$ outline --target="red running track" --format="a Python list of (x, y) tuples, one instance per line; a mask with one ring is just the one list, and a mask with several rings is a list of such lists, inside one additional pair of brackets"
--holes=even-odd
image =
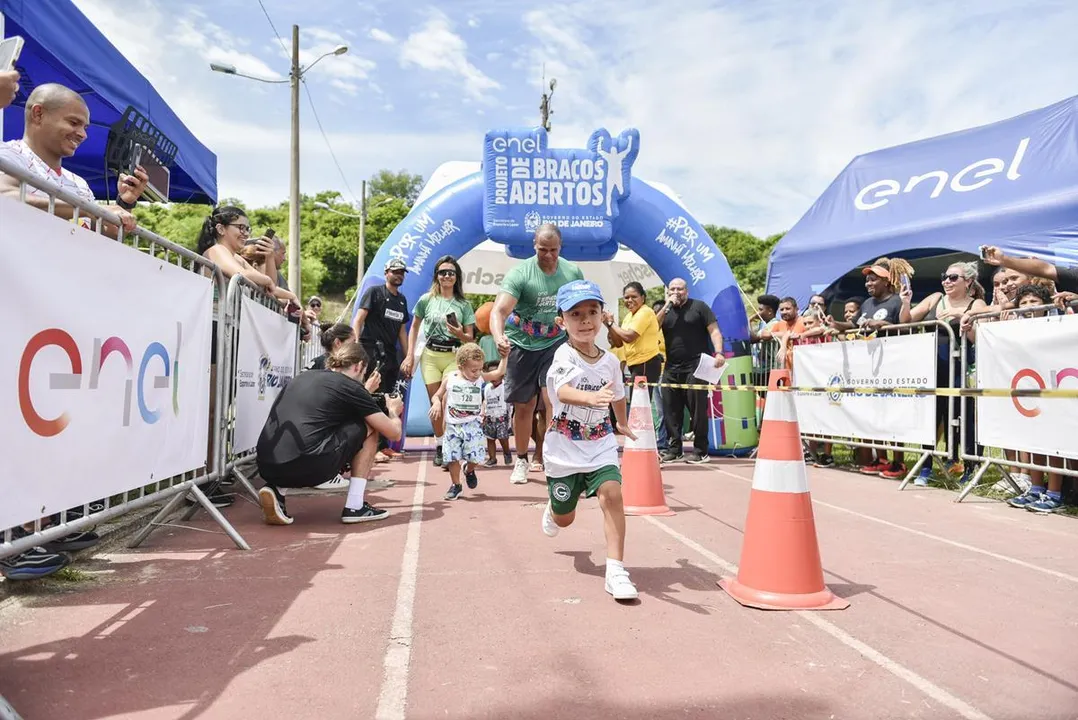
[[(928, 718), (1063, 719), (1078, 716), (1078, 521), (1064, 516), (1041, 516), (974, 498), (957, 506), (950, 491), (916, 488), (897, 493), (897, 483), (830, 470), (809, 470), (826, 580), (853, 605), (846, 611), (822, 613), (763, 612), (740, 607), (715, 585), (738, 559), (752, 471), (749, 461), (714, 460), (710, 466), (663, 468), (671, 518), (629, 518), (626, 564), (642, 595), (638, 604), (619, 605), (604, 592), (601, 514), (594, 501), (582, 501), (577, 524), (550, 540), (538, 529), (546, 490), (535, 475), (525, 487), (508, 484), (508, 468), (483, 471), (478, 490), (453, 503), (442, 501), (449, 477), (412, 453), (381, 468), (396, 484), (370, 496), (394, 515), (374, 525), (343, 526), (337, 521), (343, 494), (290, 498), (295, 525), (269, 528), (254, 505), (242, 500), (226, 512), (255, 550), (235, 551), (223, 534), (161, 529), (138, 551), (118, 551), (77, 564), (94, 578), (65, 592), (11, 600), (0, 606), (0, 692), (27, 718), (536, 718)], [(191, 526), (214, 530), (203, 514)]]

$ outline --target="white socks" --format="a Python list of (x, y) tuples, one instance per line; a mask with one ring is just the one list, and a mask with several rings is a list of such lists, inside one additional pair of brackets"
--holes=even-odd
[(436, 443), (436, 447), (442, 447), (443, 445), (443, 437), (441, 436), (437, 436), (435, 437)]
[(352, 477), (349, 486), (347, 499), (345, 505), (347, 509), (359, 510), (363, 508), (365, 491), (368, 481), (365, 479)]
[(606, 576), (609, 577), (615, 571), (624, 571), (624, 566), (622, 561), (606, 558)]

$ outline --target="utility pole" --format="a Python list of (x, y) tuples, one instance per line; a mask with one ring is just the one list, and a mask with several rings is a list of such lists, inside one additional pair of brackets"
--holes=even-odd
[(361, 203), (359, 225), (359, 239), (356, 282), (356, 293), (358, 294), (360, 291), (365, 271), (365, 229), (367, 213), (367, 181), (363, 180), (361, 186)]
[(290, 77), (291, 89), (291, 135), (290, 168), (289, 231), (288, 262), (288, 282), (290, 290), (302, 301), (300, 246), (300, 196), (299, 192), (300, 176), (299, 117), (299, 86), (301, 78), (299, 60), (299, 25), (292, 25), (292, 52)]
[(550, 101), (554, 92), (557, 83), (556, 79), (551, 79), (549, 86), (549, 94), (546, 90), (545, 63), (543, 69), (543, 77), (542, 82), (544, 89), (541, 99), (540, 107), (541, 125), (547, 132), (551, 132), (551, 127), (549, 117), (552, 113), (550, 106)]

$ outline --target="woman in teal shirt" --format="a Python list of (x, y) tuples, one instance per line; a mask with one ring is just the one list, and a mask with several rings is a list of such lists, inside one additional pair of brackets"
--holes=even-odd
[[(433, 397), (440, 387), (444, 377), (456, 369), (455, 352), (463, 344), (474, 340), (474, 311), (464, 295), (462, 288), (462, 273), (459, 265), (453, 256), (444, 256), (435, 264), (435, 274), (430, 291), (421, 296), (414, 309), (414, 320), (410, 330), (408, 354), (403, 367), (410, 371), (414, 365), (414, 351), (421, 326), (427, 342), (420, 357), (420, 369), (429, 397)], [(437, 445), (434, 462), (436, 466), (442, 466), (442, 438), (445, 422), (440, 418), (432, 423)]]

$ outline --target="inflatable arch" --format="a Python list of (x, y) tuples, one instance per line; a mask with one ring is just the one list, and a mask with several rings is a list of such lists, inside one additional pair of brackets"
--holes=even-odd
[[(570, 260), (601, 261), (612, 260), (620, 243), (635, 251), (667, 283), (678, 276), (688, 283), (690, 297), (706, 302), (714, 312), (723, 336), (729, 380), (741, 385), (750, 384), (752, 365), (746, 312), (738, 286), (725, 258), (698, 221), (671, 197), (629, 172), (640, 146), (636, 130), (625, 131), (615, 140), (604, 129), (594, 133), (587, 149), (547, 149), (545, 129), (531, 129), (488, 132), (482, 170), (453, 182), (417, 205), (389, 236), (370, 263), (359, 293), (384, 282), (384, 265), (392, 258), (402, 258), (409, 270), (401, 289), (411, 308), (431, 284), (437, 258), (448, 255), (460, 258), (486, 238), (504, 243), (511, 257), (530, 258), (534, 231), (541, 222), (557, 222), (563, 234), (562, 256)], [(757, 445), (755, 397), (752, 392), (712, 392), (709, 405), (711, 451), (721, 454), (745, 454)], [(406, 413), (408, 434), (429, 434), (427, 393), (409, 391)], [(623, 154), (621, 182), (610, 176), (604, 143)]]

